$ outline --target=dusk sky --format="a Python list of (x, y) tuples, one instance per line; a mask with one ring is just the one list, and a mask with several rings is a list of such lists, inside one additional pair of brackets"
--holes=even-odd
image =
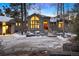
[[(52, 6), (52, 4), (48, 3), (37, 3), (37, 4), (30, 7), (35, 8), (39, 8), (40, 6), (41, 10), (40, 12), (36, 11), (38, 10), (34, 10), (32, 9), (28, 10), (28, 13), (29, 15), (35, 13), (40, 13), (40, 14), (48, 16), (55, 16), (56, 14), (56, 10), (57, 12), (56, 6)], [(73, 3), (66, 3), (64, 4), (65, 8), (65, 12), (66, 11), (68, 10), (68, 6), (70, 11), (72, 7), (73, 8), (74, 3), (73, 5)], [(0, 3), (0, 9), (2, 9), (4, 11), (2, 6), (6, 6), (9, 7), (9, 3)]]

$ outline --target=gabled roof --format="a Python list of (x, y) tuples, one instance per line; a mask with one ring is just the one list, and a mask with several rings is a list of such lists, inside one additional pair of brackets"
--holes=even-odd
[(58, 19), (54, 17), (51, 17), (50, 20), (50, 22), (57, 22)]
[(44, 17), (50, 18), (51, 17), (39, 14), (34, 13), (26, 17), (30, 17), (34, 15)]
[(12, 19), (14, 19), (6, 16), (0, 16), (0, 22), (8, 22)]

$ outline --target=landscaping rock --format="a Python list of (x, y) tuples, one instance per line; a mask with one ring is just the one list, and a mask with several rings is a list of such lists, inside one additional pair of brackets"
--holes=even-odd
[(79, 52), (79, 43), (67, 43), (63, 44), (63, 51), (68, 51)]

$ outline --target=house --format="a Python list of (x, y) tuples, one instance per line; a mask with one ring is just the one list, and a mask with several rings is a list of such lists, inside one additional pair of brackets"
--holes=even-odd
[[(67, 26), (69, 22), (69, 20), (65, 18), (56, 17), (52, 17), (51, 19), (50, 17), (50, 23), (52, 31), (62, 32), (65, 27), (65, 31), (67, 31), (68, 29), (68, 26)], [(64, 21), (63, 22), (63, 20), (64, 20)], [(67, 30), (66, 30), (66, 29), (67, 29)]]
[[(27, 22), (28, 20), (27, 24), (26, 21), (23, 21), (23, 26), (22, 24), (22, 20), (21, 19), (17, 20), (19, 19), (14, 20), (17, 22), (15, 22), (16, 24), (15, 28), (15, 32), (20, 32), (21, 30), (22, 28), (24, 33), (26, 30), (27, 30), (34, 33), (37, 31), (44, 33), (49, 32), (56, 31), (60, 31), (58, 32), (63, 31), (64, 26), (63, 28), (64, 22), (63, 24), (63, 19), (62, 19), (55, 17), (51, 17), (39, 14), (34, 13), (34, 14), (27, 16)], [(68, 21), (65, 19), (65, 24), (67, 24)], [(21, 25), (22, 25), (22, 26), (21, 27)], [(65, 26), (66, 26), (67, 25), (65, 25)], [(27, 29), (27, 27), (28, 27), (28, 28)]]
[[(55, 17), (51, 17), (47, 16), (34, 13), (34, 14), (27, 16), (27, 24), (25, 19), (25, 21), (21, 21), (23, 20), (17, 18), (15, 19), (8, 17), (4, 16), (0, 16), (0, 33), (1, 35), (10, 34), (18, 32), (21, 32), (23, 29), (23, 32), (27, 31), (27, 30), (34, 33), (37, 31), (41, 32), (42, 33), (50, 32), (50, 31), (58, 30), (62, 31), (63, 29), (63, 24), (64, 24), (62, 19), (59, 19)], [(66, 21), (65, 20), (65, 22), (66, 22)], [(51, 30), (51, 29), (52, 29), (53, 30)]]
[(56, 31), (58, 26), (57, 25), (57, 20), (59, 20), (55, 17), (51, 17), (50, 20), (50, 27), (52, 31)]
[(14, 23), (12, 21), (13, 18), (12, 18), (5, 16), (0, 16), (0, 35), (10, 34), (14, 33), (14, 24), (13, 26)]
[(28, 19), (28, 30), (32, 32), (39, 31), (43, 33), (44, 32), (49, 30), (50, 18), (50, 17), (38, 14), (35, 13), (27, 17)]
[(70, 23), (70, 22), (76, 18), (77, 13), (71, 12), (64, 14), (64, 18), (60, 17), (60, 15), (57, 16), (50, 19), (53, 30), (57, 30), (58, 32), (62, 32), (64, 29), (65, 32), (69, 32), (70, 30), (70, 26), (71, 28)]

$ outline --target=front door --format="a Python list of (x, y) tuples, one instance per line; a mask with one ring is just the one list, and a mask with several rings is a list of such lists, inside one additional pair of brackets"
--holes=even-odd
[(45, 21), (44, 20), (43, 25), (44, 30), (48, 30), (48, 21)]

